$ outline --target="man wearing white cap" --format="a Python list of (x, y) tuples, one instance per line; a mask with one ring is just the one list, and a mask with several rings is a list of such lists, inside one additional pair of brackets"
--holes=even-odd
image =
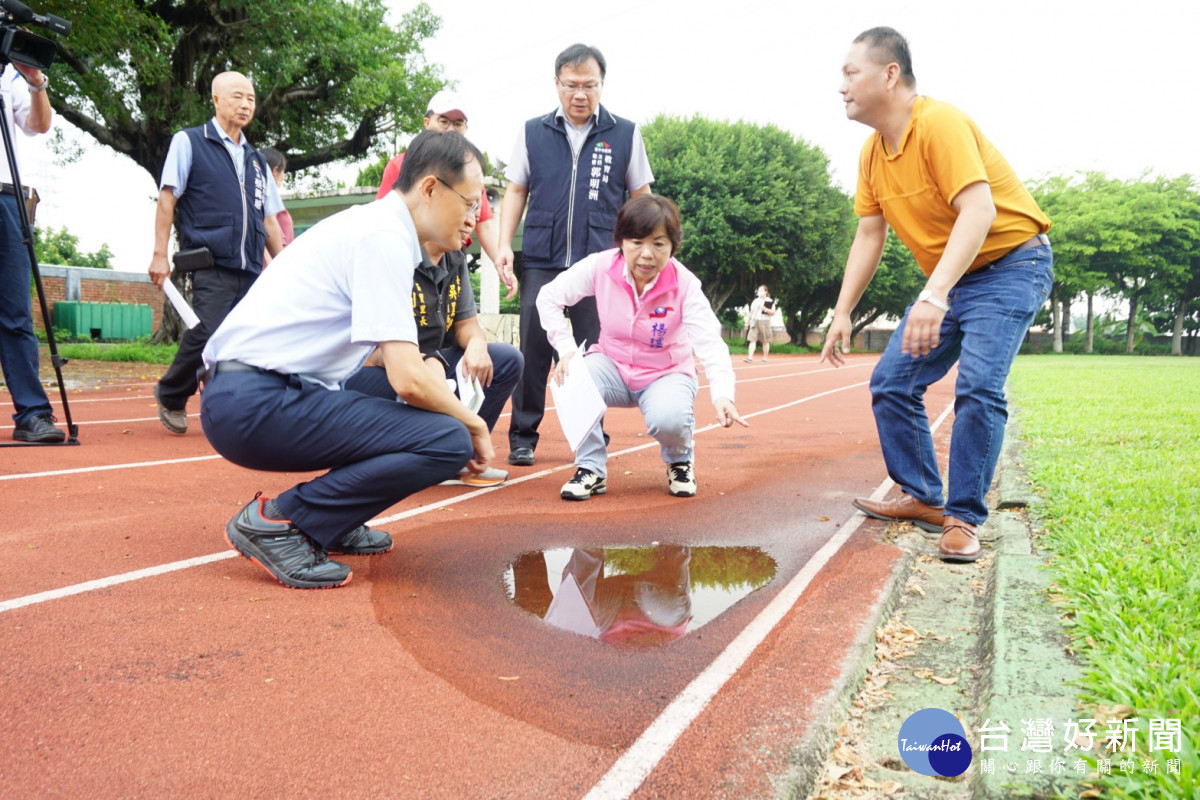
[[(466, 136), (468, 126), (468, 118), (464, 110), (465, 106), (457, 93), (447, 90), (442, 90), (435, 94), (429, 103), (423, 122), (425, 130), (444, 131), (454, 130)], [(482, 248), (496, 267), (500, 279), (509, 291), (507, 298), (511, 299), (515, 295), (516, 282), (511, 264), (501, 264), (498, 257), (496, 224), (493, 220), (493, 214), (485, 191), (482, 195), (476, 232)], [(405, 154), (401, 153), (392, 158), (385, 168), (377, 194), (377, 200), (384, 197), (393, 189)], [(469, 238), (464, 247), (471, 245)]]

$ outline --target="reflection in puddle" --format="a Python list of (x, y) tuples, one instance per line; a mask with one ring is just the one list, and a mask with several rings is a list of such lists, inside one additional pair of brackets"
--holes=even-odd
[(672, 641), (706, 624), (752, 592), (770, 582), (776, 571), (775, 561), (758, 547), (690, 547), (676, 544), (637, 548), (556, 549), (527, 553), (517, 558), (504, 575), (508, 595), (518, 606), (538, 616), (551, 625), (621, 647), (649, 647)]

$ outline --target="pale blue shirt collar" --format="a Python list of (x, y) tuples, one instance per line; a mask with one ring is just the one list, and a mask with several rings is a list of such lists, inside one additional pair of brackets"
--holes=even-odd
[(244, 129), (239, 132), (239, 142), (235, 143), (227, 132), (221, 126), (215, 116), (211, 120), (212, 126), (216, 131), (230, 156), (240, 181), (244, 181), (245, 177), (244, 172), (245, 167), (243, 153), (247, 143)]
[(573, 129), (580, 132), (587, 133), (594, 125), (598, 123), (599, 109), (599, 104), (597, 104), (597, 108), (584, 124), (583, 126), (576, 126), (572, 123), (567, 115), (564, 107), (560, 105), (555, 114), (555, 118), (563, 120), (568, 129)]

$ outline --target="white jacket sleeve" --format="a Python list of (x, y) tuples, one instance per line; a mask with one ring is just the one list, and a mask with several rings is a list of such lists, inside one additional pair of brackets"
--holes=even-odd
[(695, 281), (690, 286), (684, 300), (683, 319), (693, 350), (702, 364), (709, 383), (710, 395), (714, 403), (722, 397), (735, 402), (735, 378), (728, 347), (721, 337), (721, 325), (703, 292), (699, 281)]
[(595, 293), (596, 253), (574, 264), (540, 290), (536, 304), (541, 324), (547, 334), (549, 341), (560, 357), (577, 348), (564, 314), (564, 309)]

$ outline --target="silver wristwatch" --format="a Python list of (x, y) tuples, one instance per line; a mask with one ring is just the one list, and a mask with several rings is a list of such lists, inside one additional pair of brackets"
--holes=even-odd
[(950, 312), (950, 304), (942, 301), (935, 297), (930, 289), (924, 289), (917, 295), (917, 302), (927, 302), (944, 313)]

